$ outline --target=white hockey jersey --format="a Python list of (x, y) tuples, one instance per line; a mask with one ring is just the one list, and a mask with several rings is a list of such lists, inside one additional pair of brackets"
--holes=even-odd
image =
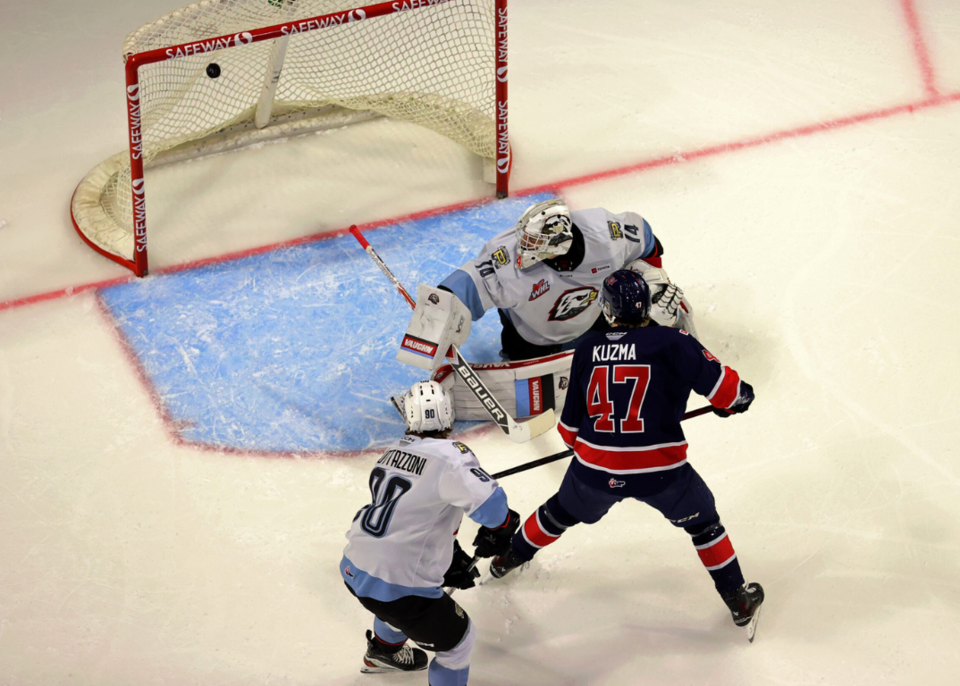
[(584, 258), (573, 271), (559, 272), (542, 262), (522, 271), (516, 266), (517, 242), (514, 227), (501, 232), (482, 248), (477, 258), (467, 263), (442, 282), (467, 305), (474, 320), (479, 319), (487, 309), (498, 308), (505, 310), (519, 333), (526, 341), (538, 345), (562, 344), (575, 339), (589, 329), (600, 314), (598, 295), (604, 279), (612, 272), (639, 258), (649, 256), (655, 248), (655, 240), (649, 224), (638, 214), (631, 212), (613, 214), (601, 207), (571, 212), (571, 219), (584, 237)]
[(475, 455), (466, 445), (456, 441), (406, 436), (391, 444), (379, 459), (369, 475), (372, 501), (358, 512), (347, 535), (348, 542), (340, 565), (343, 578), (358, 596), (369, 597), (386, 602), (408, 595), (441, 597), (443, 577), (452, 560), (454, 538), (465, 512), (482, 526), (497, 527), (505, 521), (508, 511), (506, 495), (494, 479), (482, 469)]

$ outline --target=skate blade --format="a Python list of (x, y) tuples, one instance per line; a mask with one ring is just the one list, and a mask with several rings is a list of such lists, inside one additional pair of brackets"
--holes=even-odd
[(360, 671), (365, 674), (377, 674), (398, 671), (400, 670), (389, 668), (385, 668), (377, 666), (364, 663)]
[(762, 604), (757, 608), (752, 617), (750, 622), (746, 626), (747, 637), (749, 642), (753, 644), (762, 608)]

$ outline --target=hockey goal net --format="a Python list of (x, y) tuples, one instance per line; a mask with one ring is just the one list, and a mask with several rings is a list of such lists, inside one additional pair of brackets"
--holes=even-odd
[(92, 248), (143, 276), (148, 273), (145, 169), (264, 141), (343, 125), (375, 116), (387, 116), (421, 125), (447, 137), (487, 160), (499, 198), (507, 195), (510, 161), (506, 119), (506, 0), (401, 0), (357, 7), (354, 0), (204, 0), (168, 14), (128, 35), (124, 43), (129, 148), (100, 163), (79, 183), (71, 203), (71, 216), (78, 233)]

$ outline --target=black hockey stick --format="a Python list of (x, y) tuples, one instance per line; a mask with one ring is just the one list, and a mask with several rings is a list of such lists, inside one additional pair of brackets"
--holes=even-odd
[[(563, 459), (572, 455), (574, 451), (568, 448), (567, 450), (519, 465), (515, 467), (496, 473), (491, 476), (495, 479), (498, 479), (535, 468), (549, 463)], [(685, 413), (681, 421), (708, 413), (714, 409), (713, 406), (707, 406)]]
[[(555, 425), (555, 412), (550, 409), (522, 423), (510, 416), (501, 404), (490, 392), (476, 373), (463, 357), (455, 345), (450, 347), (454, 355), (451, 365), (490, 416), (510, 439), (516, 442), (525, 442), (548, 431)], [(413, 309), (417, 304), (354, 224), (349, 230), (388, 279)]]

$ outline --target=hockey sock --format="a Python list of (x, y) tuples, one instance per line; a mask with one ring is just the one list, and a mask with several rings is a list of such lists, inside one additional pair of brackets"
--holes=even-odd
[(529, 561), (542, 548), (556, 541), (567, 529), (580, 522), (560, 505), (558, 495), (554, 495), (534, 513), (529, 517), (514, 537), (512, 541), (512, 550), (517, 556), (525, 561)]
[(731, 542), (722, 524), (718, 519), (709, 523), (684, 528), (691, 536), (694, 545), (702, 562), (714, 581), (717, 591), (722, 594), (743, 584), (744, 580), (737, 557)]
[(398, 652), (403, 646), (407, 639), (406, 635), (375, 616), (374, 623), (374, 642), (378, 650), (388, 654)]

